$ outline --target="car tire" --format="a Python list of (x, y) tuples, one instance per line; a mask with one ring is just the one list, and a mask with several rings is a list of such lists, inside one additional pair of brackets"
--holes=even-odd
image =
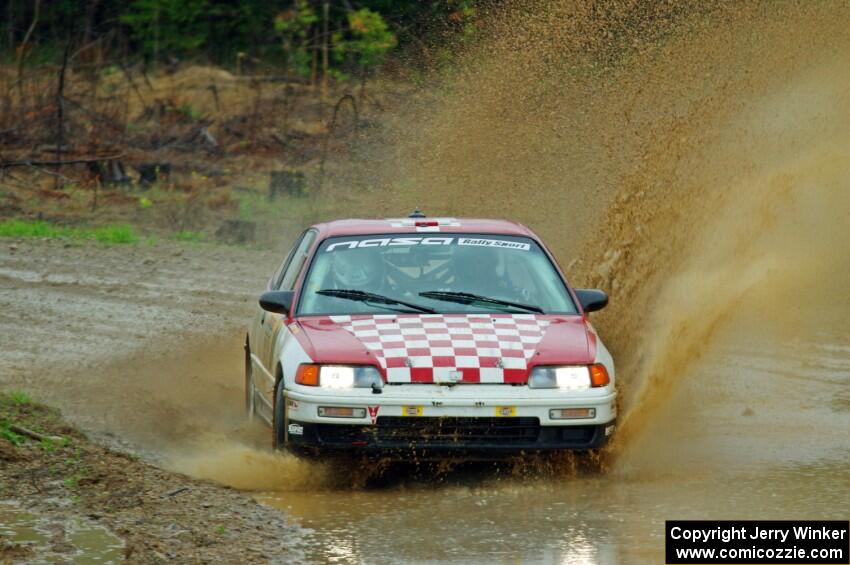
[(286, 402), (284, 396), (284, 380), (280, 378), (275, 389), (274, 415), (272, 428), (273, 432), (273, 448), (276, 450), (284, 449), (286, 446)]

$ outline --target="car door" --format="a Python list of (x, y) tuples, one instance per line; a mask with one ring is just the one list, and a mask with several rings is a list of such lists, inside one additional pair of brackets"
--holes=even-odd
[[(303, 269), (317, 235), (315, 230), (311, 229), (304, 232), (295, 247), (285, 264), (272, 282), (272, 290), (293, 290), (300, 274)], [(274, 374), (275, 366), (274, 352), (276, 340), (285, 321), (285, 316), (264, 311), (260, 318), (260, 334), (262, 342), (261, 350), (258, 355), (269, 372)], [(274, 383), (269, 386), (259, 387), (260, 392), (273, 407)]]
[[(267, 360), (267, 349), (269, 345), (269, 336), (265, 333), (271, 328), (265, 323), (268, 313), (256, 303), (256, 308), (249, 332), (249, 342), (253, 365), (261, 365), (263, 370), (252, 370), (252, 379), (255, 390), (261, 392), (261, 396), (265, 397), (266, 390), (274, 385), (274, 379), (273, 374), (266, 374), (271, 372)], [(280, 265), (273, 274), (267, 284), (266, 290), (276, 289), (295, 253), (303, 237), (303, 232), (286, 255)], [(264, 412), (270, 411), (271, 407), (263, 406)]]

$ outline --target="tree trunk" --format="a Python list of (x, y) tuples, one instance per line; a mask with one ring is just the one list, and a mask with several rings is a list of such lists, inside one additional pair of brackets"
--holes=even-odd
[[(86, 5), (85, 16), (84, 30), (82, 46), (88, 46), (92, 40), (94, 29), (94, 20), (100, 0), (89, 0)], [(91, 60), (90, 55), (88, 60)]]
[(322, 84), (322, 100), (326, 102), (328, 95), (328, 83), (329, 55), (328, 51), (329, 37), (329, 2), (323, 2), (323, 29), (322, 52), (323, 81)]
[(23, 63), (28, 43), (38, 22), (40, 10), (41, 0), (34, 0), (33, 17), (30, 25), (18, 49), (17, 66), (17, 81), (19, 92), (20, 103), (23, 103), (24, 94), (23, 81)]
[[(56, 151), (57, 173), (61, 172), (62, 150), (62, 146), (64, 142), (64, 110), (65, 106), (64, 93), (65, 79), (71, 42), (69, 29), (69, 36), (64, 51), (62, 65), (59, 73), (57, 93), (56, 97), (57, 105), (57, 142)], [(54, 179), (54, 188), (58, 190), (61, 186), (60, 181), (62, 175), (57, 175)]]
[(15, 46), (15, 0), (8, 0), (6, 17), (7, 23), (8, 44), (8, 48), (10, 52), (14, 50)]
[(310, 90), (311, 94), (314, 94), (317, 86), (317, 63), (318, 59), (317, 55), (318, 43), (318, 29), (314, 27), (311, 49), (312, 52), (311, 57), (311, 69)]

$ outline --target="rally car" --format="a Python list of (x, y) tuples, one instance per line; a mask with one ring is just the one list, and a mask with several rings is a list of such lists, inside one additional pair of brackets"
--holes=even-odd
[(405, 218), (380, 220), (341, 220), (312, 226), (304, 232), (269, 281), (247, 335), (245, 346), (245, 398), (248, 415), (272, 426), (274, 447), (310, 454), (350, 450), (387, 454), (463, 452), (495, 457), (526, 452), (591, 449), (602, 446), (615, 430), (615, 373), (612, 359), (586, 315), (607, 305), (608, 296), (600, 290), (571, 289), (550, 252), (528, 227), (505, 220), (428, 218), (418, 211)]

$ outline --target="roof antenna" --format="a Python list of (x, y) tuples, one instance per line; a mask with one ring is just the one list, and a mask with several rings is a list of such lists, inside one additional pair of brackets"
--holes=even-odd
[(426, 216), (417, 206), (412, 213), (407, 217), (411, 218), (425, 218)]

